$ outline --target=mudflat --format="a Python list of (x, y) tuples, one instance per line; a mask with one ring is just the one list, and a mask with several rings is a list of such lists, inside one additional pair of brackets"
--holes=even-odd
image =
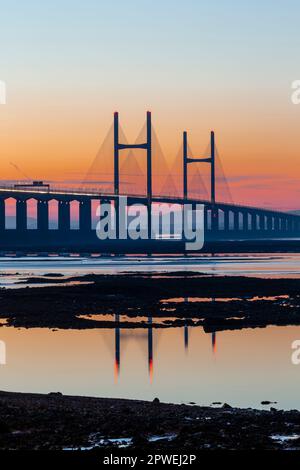
[(81, 328), (115, 327), (116, 322), (121, 322), (123, 327), (148, 327), (147, 317), (152, 316), (151, 327), (164, 328), (171, 326), (194, 325), (202, 325), (206, 331), (213, 331), (251, 327), (263, 327), (269, 325), (300, 325), (300, 279), (270, 279), (236, 276), (210, 276), (193, 272), (176, 272), (174, 273), (130, 273), (111, 275), (87, 275), (65, 279), (41, 278), (31, 278), (22, 282), (33, 284), (37, 282), (44, 286), (26, 287), (11, 289), (0, 289), (0, 318), (6, 319), (7, 325), (16, 327)]

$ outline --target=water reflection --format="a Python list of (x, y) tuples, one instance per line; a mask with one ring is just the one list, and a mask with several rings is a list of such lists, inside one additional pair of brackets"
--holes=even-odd
[[(184, 331), (184, 346), (186, 353), (188, 352), (189, 344), (189, 331), (188, 318), (185, 318)], [(214, 354), (216, 351), (216, 332), (211, 332), (212, 338), (212, 350)], [(190, 297), (181, 298), (183, 302), (188, 303), (192, 300), (191, 299)], [(173, 299), (166, 299), (161, 301), (167, 303), (173, 301), (175, 300)], [(207, 298), (206, 301), (208, 301), (215, 302), (215, 298), (213, 296), (211, 299)]]
[(120, 332), (119, 319), (120, 315), (116, 313), (115, 318), (116, 323), (115, 332), (115, 381), (117, 381), (119, 376), (120, 370)]
[(149, 327), (148, 330), (148, 369), (150, 381), (152, 384), (153, 376), (153, 336), (152, 321), (152, 317), (149, 317), (148, 320)]
[[(259, 407), (262, 400), (278, 401), (278, 408), (299, 408), (300, 367), (291, 363), (291, 342), (300, 338), (300, 327), (272, 327), (218, 332), (217, 341), (215, 333), (206, 334), (201, 326), (194, 327), (190, 326), (173, 328), (155, 328), (149, 319), (149, 328), (121, 328), (121, 321), (116, 328), (81, 330), (62, 330), (52, 331), (44, 328), (18, 329), (4, 326), (0, 328), (0, 339), (6, 343), (7, 365), (0, 365), (0, 389), (5, 390), (48, 393), (55, 390), (70, 395), (98, 396), (152, 400), (157, 396), (164, 402), (186, 402), (193, 401), (200, 404), (208, 404), (219, 401), (244, 407), (251, 406)], [(215, 356), (216, 341), (218, 345), (217, 361)], [(114, 377), (118, 371), (118, 380)]]
[[(184, 343), (185, 351), (188, 352), (189, 338), (189, 334), (187, 322), (187, 319), (185, 319), (184, 332)], [(187, 303), (188, 302), (188, 298), (184, 298), (185, 303)]]
[[(122, 315), (116, 313), (114, 317), (115, 322), (115, 326), (114, 330), (115, 334), (114, 339), (115, 346), (115, 350), (114, 371), (115, 383), (117, 383), (120, 375), (122, 351), (121, 347), (122, 339)], [(154, 367), (154, 329), (158, 336), (161, 330), (153, 328), (153, 317), (148, 315), (147, 328), (147, 333), (144, 337), (147, 343), (148, 374), (150, 383), (154, 382), (153, 381)], [(187, 354), (189, 347), (189, 328), (195, 328), (188, 325), (188, 319), (185, 319), (185, 323), (183, 327), (184, 349)], [(216, 351), (216, 331), (211, 333), (212, 351), (214, 355)], [(123, 334), (131, 331), (134, 336), (134, 330), (130, 330), (127, 328), (123, 328)], [(126, 340), (126, 334), (124, 339)]]
[(212, 332), (211, 336), (212, 340), (212, 350), (215, 355), (216, 351), (216, 332)]
[[(116, 327), (115, 325), (115, 381), (117, 382), (120, 374), (121, 360), (121, 336), (120, 315), (116, 313), (115, 318)], [(152, 320), (152, 316), (149, 316), (148, 319), (147, 340), (148, 352), (148, 372), (150, 381), (152, 384), (153, 374), (153, 333)]]
[(186, 352), (188, 351), (189, 339), (189, 335), (188, 326), (185, 322), (184, 329), (184, 345)]

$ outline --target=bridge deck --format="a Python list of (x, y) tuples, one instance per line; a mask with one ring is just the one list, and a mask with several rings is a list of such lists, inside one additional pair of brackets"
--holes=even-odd
[[(70, 201), (74, 200), (95, 199), (101, 199), (114, 200), (118, 198), (114, 193), (101, 193), (95, 188), (88, 189), (80, 188), (52, 188), (48, 189), (36, 187), (37, 188), (15, 188), (14, 186), (0, 185), (0, 195), (6, 198), (39, 199), (47, 200), (56, 199), (64, 199)], [(215, 202), (214, 206), (221, 209), (248, 211), (259, 213), (265, 213), (271, 215), (280, 215), (289, 216), (295, 218), (300, 218), (299, 215), (273, 209), (261, 207), (240, 204), (221, 202)], [(210, 208), (212, 205), (211, 201), (203, 199), (187, 198), (163, 195), (161, 196), (155, 195), (151, 198), (153, 203), (185, 204), (204, 204)], [(135, 203), (147, 204), (148, 200), (146, 195), (134, 194), (120, 194), (121, 197), (127, 197), (129, 203)]]

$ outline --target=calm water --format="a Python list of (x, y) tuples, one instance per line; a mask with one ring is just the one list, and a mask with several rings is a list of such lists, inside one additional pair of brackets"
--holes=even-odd
[(64, 257), (38, 257), (14, 258), (10, 257), (0, 258), (0, 287), (14, 286), (15, 282), (31, 275), (35, 276), (50, 273), (61, 273), (66, 276), (81, 275), (88, 273), (101, 273), (110, 274), (133, 271), (162, 272), (167, 272), (188, 270), (216, 275), (237, 275), (267, 277), (300, 277), (300, 253), (295, 254), (251, 254), (203, 256), (183, 257), (112, 257), (108, 258), (100, 257), (80, 257), (76, 256)]
[[(300, 339), (300, 327), (273, 327), (220, 332), (213, 334), (205, 333), (201, 327), (158, 329), (103, 329), (79, 330), (18, 329), (2, 326), (0, 330), (0, 339), (6, 344), (7, 364), (0, 366), (0, 389), (12, 391), (44, 392), (59, 391), (68, 394), (145, 399), (150, 400), (157, 396), (163, 401), (180, 403), (193, 401), (199, 404), (209, 404), (216, 401), (224, 402), (243, 407), (251, 406), (259, 408), (262, 400), (278, 401), (278, 408), (300, 408), (300, 367), (291, 363), (291, 343), (296, 339)], [(94, 259), (88, 258), (60, 258), (0, 259), (2, 286), (14, 287), (16, 282), (27, 275), (42, 275), (46, 273), (61, 272), (67, 276), (92, 272), (112, 273), (137, 270), (144, 271), (170, 271), (186, 269), (218, 275), (227, 274), (272, 277), (300, 277), (300, 255), (249, 255), (184, 258), (153, 258), (149, 259), (135, 258)]]
[(3, 327), (0, 332), (1, 339), (5, 341), (7, 349), (7, 365), (0, 366), (0, 389), (11, 391), (44, 392), (57, 391), (69, 394), (110, 397), (121, 397), (151, 400), (156, 396), (167, 402), (186, 402), (193, 401), (199, 404), (209, 404), (215, 401), (225, 402), (243, 407), (260, 407), (261, 400), (276, 400), (280, 409), (300, 408), (300, 367), (291, 364), (291, 341), (300, 338), (300, 327), (270, 327), (262, 329), (219, 332), (214, 336), (204, 333), (201, 327), (190, 328), (185, 332), (184, 328), (156, 329), (151, 332), (141, 329), (116, 331), (112, 329), (100, 330), (51, 331), (46, 329), (18, 329)]

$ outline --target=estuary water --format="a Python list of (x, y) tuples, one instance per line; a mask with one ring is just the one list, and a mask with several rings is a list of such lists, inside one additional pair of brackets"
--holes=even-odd
[(0, 365), (0, 389), (10, 391), (43, 392), (59, 392), (72, 395), (127, 398), (151, 400), (156, 397), (165, 402), (187, 403), (192, 402), (203, 405), (208, 405), (214, 402), (226, 402), (233, 406), (262, 408), (261, 401), (266, 400), (279, 402), (270, 406), (287, 409), (300, 408), (300, 365), (293, 365), (291, 359), (293, 341), (300, 338), (300, 327), (269, 327), (262, 329), (247, 329), (206, 334), (201, 327), (158, 329), (149, 330), (141, 329), (124, 330), (104, 329), (78, 330), (18, 329), (3, 326), (0, 330), (0, 337), (6, 346), (6, 365)]
[[(300, 327), (293, 326), (260, 328), (206, 333), (202, 327), (138, 328), (133, 329), (117, 328), (74, 330), (50, 330), (45, 328), (19, 329), (5, 326), (5, 321), (0, 330), (1, 359), (5, 364), (0, 364), (0, 389), (10, 391), (39, 392), (61, 392), (65, 394), (152, 400), (156, 397), (165, 402), (190, 403), (218, 406), (225, 402), (233, 406), (263, 408), (262, 401), (278, 402), (269, 406), (286, 409), (300, 408), (300, 365), (294, 365), (291, 359), (293, 341), (300, 340)], [(15, 288), (24, 277), (58, 273), (68, 276), (89, 273), (113, 273), (131, 271), (173, 271), (184, 270), (204, 272), (213, 275), (242, 275), (266, 277), (300, 277), (300, 256), (296, 254), (268, 254), (250, 255), (244, 254), (209, 257), (177, 258), (97, 258), (57, 257), (5, 258), (0, 260), (2, 287)]]
[(97, 256), (81, 257), (76, 255), (70, 256), (53, 256), (42, 257), (38, 256), (18, 257), (0, 257), (0, 287), (14, 287), (18, 281), (31, 276), (43, 276), (50, 273), (60, 273), (66, 276), (76, 276), (90, 273), (103, 274), (114, 274), (128, 272), (160, 272), (191, 271), (215, 275), (231, 275), (276, 278), (300, 278), (300, 253), (293, 254), (245, 254), (207, 255), (183, 257), (136, 257), (131, 256), (117, 257), (107, 257)]

